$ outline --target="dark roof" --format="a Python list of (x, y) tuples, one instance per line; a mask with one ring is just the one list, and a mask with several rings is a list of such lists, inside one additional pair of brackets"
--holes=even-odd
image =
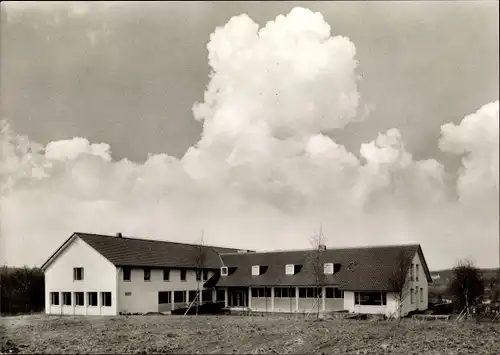
[[(322, 263), (332, 262), (340, 265), (340, 270), (333, 275), (325, 275), (325, 285), (335, 285), (344, 290), (361, 291), (394, 291), (389, 280), (393, 274), (398, 260), (402, 252), (407, 257), (413, 257), (418, 251), (428, 282), (432, 281), (420, 245), (400, 245), (398, 246), (383, 246), (354, 248), (332, 249), (322, 252)], [(224, 264), (235, 271), (227, 277), (221, 277), (216, 286), (275, 286), (279, 285), (288, 286), (314, 285), (315, 274), (312, 265), (306, 261), (310, 260), (311, 250), (307, 251), (289, 251), (241, 254), (221, 254)], [(302, 269), (295, 275), (285, 275), (285, 264), (302, 265)], [(268, 266), (266, 271), (262, 275), (252, 276), (251, 271), (252, 265)]]
[[(165, 241), (113, 236), (82, 233), (74, 233), (47, 261), (42, 267), (42, 270), (64, 247), (74, 236), (78, 237), (88, 244), (112, 263), (117, 266), (158, 267), (196, 267), (196, 260), (199, 253), (199, 245)], [(202, 248), (205, 252), (204, 268), (220, 269), (221, 264), (221, 260), (218, 253), (226, 253), (237, 252), (237, 249), (204, 245)]]

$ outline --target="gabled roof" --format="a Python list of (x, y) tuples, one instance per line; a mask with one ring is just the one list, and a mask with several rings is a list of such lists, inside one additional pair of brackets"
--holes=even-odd
[[(413, 258), (414, 254), (419, 253), (428, 282), (432, 281), (431, 276), (424, 259), (420, 245), (398, 245), (394, 246), (383, 246), (336, 249), (329, 249), (322, 253), (321, 263), (331, 262), (340, 264), (340, 270), (333, 275), (325, 275), (325, 284), (338, 286), (340, 289), (356, 291), (394, 291), (391, 286), (390, 279), (394, 272), (398, 259), (403, 251), (405, 256)], [(309, 261), (312, 250), (303, 250), (301, 251), (290, 251), (238, 254), (222, 254), (224, 265), (237, 268), (230, 276), (221, 277), (216, 286), (291, 286), (314, 285), (314, 272)], [(303, 265), (302, 270), (294, 275), (285, 275), (285, 264)], [(262, 265), (268, 267), (265, 273), (253, 277), (251, 271), (252, 265)]]
[[(74, 238), (80, 238), (116, 266), (157, 267), (196, 267), (196, 260), (199, 253), (199, 245), (165, 241), (113, 236), (82, 233), (76, 232), (41, 266), (44, 270), (55, 258), (59, 253), (67, 247)], [(221, 265), (221, 261), (219, 253), (226, 253), (237, 252), (238, 249), (203, 245), (201, 249), (205, 252), (204, 268), (218, 269)]]

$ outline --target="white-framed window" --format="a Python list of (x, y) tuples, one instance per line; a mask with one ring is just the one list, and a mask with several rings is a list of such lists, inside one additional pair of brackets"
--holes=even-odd
[(149, 268), (144, 268), (144, 281), (151, 281), (151, 269)]
[(420, 288), (420, 302), (424, 302), (424, 297), (423, 288)]
[(299, 287), (299, 298), (316, 298), (321, 297), (321, 288), (311, 287)]
[(80, 281), (84, 280), (84, 268), (82, 267), (77, 267), (73, 268), (73, 277), (74, 281)]
[(88, 305), (93, 307), (97, 307), (98, 305), (98, 293), (96, 292), (88, 292), (87, 295), (88, 301)]
[(75, 306), (84, 306), (84, 292), (75, 292)]
[(169, 281), (170, 279), (170, 268), (164, 268), (163, 271), (163, 281)]
[(174, 291), (174, 303), (185, 303), (186, 301), (186, 292), (184, 291)]
[(111, 307), (112, 305), (112, 301), (111, 292), (101, 292), (101, 298), (102, 306), (105, 307)]
[(410, 290), (410, 296), (411, 304), (414, 304), (414, 290), (412, 287)]
[(275, 287), (274, 290), (274, 297), (277, 298), (295, 298), (295, 287)]
[(131, 268), (129, 267), (124, 267), (123, 270), (123, 281), (131, 281)]
[(51, 305), (55, 305), (58, 306), (60, 304), (59, 299), (59, 292), (51, 292), (50, 295), (51, 301)]
[(158, 294), (158, 300), (159, 304), (170, 304), (171, 302), (171, 292), (169, 291), (159, 291)]
[(343, 291), (335, 287), (325, 287), (325, 298), (337, 298), (339, 299), (344, 298)]
[[(270, 298), (271, 296), (271, 288), (267, 287), (252, 287), (251, 290), (251, 296), (254, 298)], [(225, 298), (221, 298), (222, 300)]]
[(419, 281), (419, 266), (420, 265), (416, 264), (415, 279), (417, 281)]
[(64, 292), (62, 293), (63, 299), (63, 305), (67, 306), (71, 306), (72, 304), (72, 299), (71, 292)]
[(387, 296), (386, 292), (355, 292), (355, 305), (359, 305), (382, 306), (386, 306), (387, 304)]

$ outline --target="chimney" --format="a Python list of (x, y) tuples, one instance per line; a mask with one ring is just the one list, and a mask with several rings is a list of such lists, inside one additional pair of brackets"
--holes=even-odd
[(320, 244), (318, 249), (320, 250), (318, 251), (326, 251), (327, 249), (325, 244)]
[(116, 232), (116, 237), (121, 238), (122, 238), (122, 234), (123, 233), (119, 232), (117, 234)]

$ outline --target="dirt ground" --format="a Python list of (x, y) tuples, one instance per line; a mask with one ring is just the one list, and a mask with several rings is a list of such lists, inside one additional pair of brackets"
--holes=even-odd
[(85, 317), (38, 316), (6, 317), (0, 319), (2, 353), (107, 353), (164, 354), (173, 353), (210, 354), (214, 353), (237, 354), (287, 353), (346, 354), (500, 354), (500, 324), (484, 323), (480, 324), (437, 321), (427, 321), (403, 320), (399, 326), (395, 321), (319, 320), (280, 316), (177, 316)]

